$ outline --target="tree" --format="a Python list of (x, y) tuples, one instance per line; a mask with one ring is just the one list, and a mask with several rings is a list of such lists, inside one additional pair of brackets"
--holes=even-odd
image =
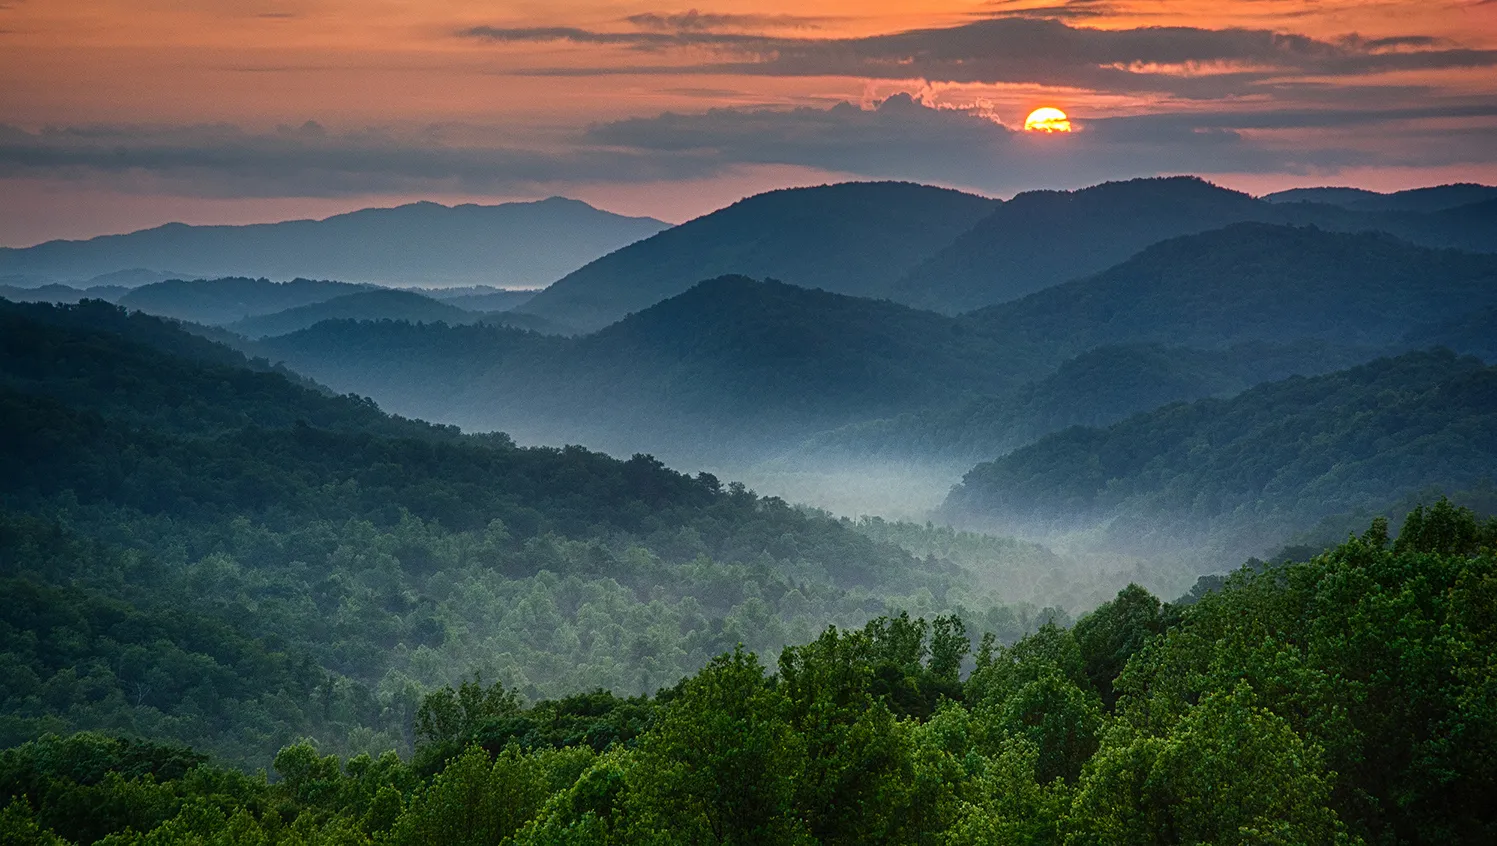
[(1144, 846), (1148, 844), (1275, 844), (1307, 846), (1348, 842), (1344, 826), (1328, 804), (1332, 776), (1324, 770), (1319, 748), (1305, 744), (1283, 720), (1255, 703), (1251, 688), (1244, 684), (1228, 693), (1211, 695), (1190, 711), (1166, 738), (1119, 728), (1110, 734), (1083, 777), (1069, 816), (1067, 846)]
[(658, 833), (671, 843), (713, 843), (749, 846), (790, 843), (804, 839), (805, 832), (793, 809), (794, 787), (804, 768), (804, 749), (785, 716), (785, 697), (769, 685), (756, 658), (740, 649), (716, 659), (684, 685), (641, 746), (638, 764), (630, 769), (632, 794), (638, 809), (637, 824)]

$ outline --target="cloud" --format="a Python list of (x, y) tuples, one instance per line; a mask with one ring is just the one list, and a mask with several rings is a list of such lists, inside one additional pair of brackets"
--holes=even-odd
[[(715, 156), (724, 161), (808, 166), (875, 177), (930, 181), (1001, 193), (1039, 186), (1077, 186), (1107, 179), (1173, 173), (1320, 173), (1378, 165), (1425, 166), (1488, 161), (1497, 139), (1497, 125), (1476, 125), (1457, 132), (1420, 126), (1418, 122), (1434, 117), (1492, 118), (1497, 115), (1497, 103), (1335, 112), (1314, 109), (1150, 115), (1077, 121), (1082, 130), (1067, 136), (1039, 137), (1003, 126), (974, 111), (930, 107), (903, 93), (866, 110), (845, 102), (827, 109), (717, 109), (699, 114), (673, 114), (614, 122), (591, 128), (588, 140), (624, 149), (697, 157)], [(1386, 150), (1355, 143), (1373, 125), (1389, 140)], [(1328, 133), (1317, 141), (1275, 136), (1303, 130)]]
[(438, 127), (402, 131), (373, 128), (335, 133), (311, 120), (299, 126), (283, 126), (272, 132), (248, 132), (232, 125), (55, 127), (36, 132), (0, 124), (0, 178), (37, 177), (107, 183), (119, 189), (209, 197), (334, 197), (379, 192), (435, 192), (514, 193), (560, 182), (643, 182), (705, 175), (720, 169), (720, 162), (689, 155), (666, 158), (650, 151), (599, 148), (581, 144), (560, 147), (526, 148), (504, 144), (502, 128)]
[(718, 63), (650, 67), (554, 68), (548, 71), (563, 74), (618, 73), (717, 73), (782, 76), (832, 76), (988, 84), (1009, 83), (1063, 86), (1117, 93), (1163, 92), (1191, 98), (1214, 98), (1269, 89), (1274, 82), (1304, 76), (1350, 77), (1406, 70), (1497, 67), (1497, 50), (1462, 48), (1420, 35), (1368, 40), (1352, 37), (1333, 41), (1261, 29), (1213, 29), (1183, 26), (1105, 30), (1073, 26), (1055, 18), (1003, 17), (942, 28), (919, 29), (859, 38), (790, 38), (751, 33), (680, 30), (672, 32), (607, 32), (573, 28), (468, 28), (457, 35), (499, 43), (561, 41), (654, 50), (682, 47), (709, 48), (722, 54)]
[(625, 17), (624, 21), (642, 29), (662, 31), (694, 31), (699, 32), (731, 30), (818, 29), (827, 18), (783, 14), (776, 15), (705, 13), (693, 9), (683, 13), (642, 13)]
[(664, 183), (718, 177), (748, 166), (782, 166), (874, 178), (924, 181), (1001, 193), (1039, 187), (1074, 187), (1108, 179), (1172, 173), (1331, 173), (1348, 168), (1437, 166), (1490, 162), (1497, 145), (1497, 99), (1325, 108), (1261, 108), (1251, 111), (1217, 110), (1089, 119), (1073, 114), (1079, 132), (1042, 138), (1006, 127), (977, 110), (933, 106), (909, 94), (897, 94), (867, 108), (848, 103), (794, 109), (757, 107), (660, 114), (598, 124), (540, 145), (518, 146), (505, 128), (455, 125), (334, 130), (314, 120), (257, 133), (229, 125), (64, 127), (33, 131), (0, 125), (0, 179), (37, 177), (128, 191), (200, 197), (341, 197), (375, 193), (509, 195), (564, 191), (568, 185)]
[(643, 51), (652, 51), (675, 47), (697, 47), (730, 48), (741, 51), (756, 52), (772, 49), (777, 40), (763, 35), (715, 32), (708, 30), (686, 30), (639, 32), (602, 32), (572, 27), (505, 27), (475, 26), (458, 31), (460, 37), (499, 43), (569, 42), (574, 44), (620, 46)]
[(986, 4), (987, 11), (974, 13), (974, 16), (993, 18), (1016, 17), (1054, 19), (1088, 19), (1116, 16), (1120, 10), (1116, 4), (1107, 0), (1069, 0), (1060, 4), (1044, 5), (1031, 5), (1032, 0), (992, 0)]

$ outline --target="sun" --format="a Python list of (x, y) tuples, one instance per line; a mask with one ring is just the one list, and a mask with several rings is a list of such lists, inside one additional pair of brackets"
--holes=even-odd
[(1024, 125), (1025, 131), (1051, 133), (1072, 131), (1071, 124), (1065, 112), (1053, 107), (1043, 107), (1035, 110), (1026, 117)]

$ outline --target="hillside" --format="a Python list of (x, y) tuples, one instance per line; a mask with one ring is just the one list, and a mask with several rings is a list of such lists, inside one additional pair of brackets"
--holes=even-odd
[[(1003, 608), (996, 596), (1004, 577), (977, 580), (949, 561), (911, 555), (830, 517), (803, 512), (710, 476), (677, 474), (646, 455), (620, 461), (579, 447), (518, 449), (502, 435), (476, 436), (386, 415), (366, 400), (325, 395), (158, 319), (91, 302), (81, 307), (0, 304), (0, 573), (9, 601), (0, 620), (8, 682), (0, 696), (0, 745), (52, 730), (101, 728), (193, 742), (252, 766), (265, 766), (275, 748), (313, 734), (342, 750), (411, 748), (410, 719), (424, 687), (447, 685), (473, 669), (535, 697), (582, 687), (641, 693), (672, 684), (738, 642), (767, 651), (810, 637), (826, 623), (857, 626), (905, 595), (942, 596), (941, 609), (960, 602), (1010, 640), (1034, 625), (1033, 610)], [(1010, 566), (1012, 584), (1034, 582), (1030, 564), (1053, 570), (1059, 558), (1030, 546), (1009, 544), (994, 567)]]
[(1385, 212), (1390, 211), (1423, 212), (1435, 212), (1497, 199), (1497, 187), (1468, 183), (1458, 183), (1383, 193), (1363, 189), (1339, 187), (1309, 188), (1298, 188), (1265, 195), (1261, 199), (1273, 203), (1315, 203), (1333, 205), (1355, 211)]
[(425, 289), (418, 292), (466, 310), (481, 312), (508, 311), (524, 304), (537, 293), (537, 289), (494, 289), (467, 288), (463, 289)]
[[(96, 732), (45, 733), (0, 752), (0, 792), (15, 797), (0, 821), (15, 844), (196, 842), (365, 846), (692, 843), (761, 844), (1105, 844), (1261, 842), (1265, 830), (1279, 843), (1414, 846), (1491, 842), (1497, 831), (1489, 784), (1497, 774), (1497, 739), (1490, 730), (1493, 623), (1490, 583), (1497, 572), (1497, 525), (1440, 498), (1402, 515), (1396, 539), (1382, 518), (1309, 560), (1255, 561), (1176, 604), (1132, 584), (1070, 626), (1049, 621), (1010, 645), (985, 632), (974, 648), (971, 618), (888, 613), (855, 627), (830, 626), (775, 655), (734, 648), (654, 696), (621, 697), (599, 689), (535, 702), (481, 676), (400, 699), (404, 714), (375, 713), (292, 659), (187, 615), (152, 615), (33, 589), (8, 594), (0, 625), (37, 626), (53, 648), (25, 650), (24, 641), (4, 640), (11, 677), (105, 654), (131, 676), (142, 666), (143, 644), (192, 639), (197, 650), (166, 655), (168, 694), (242, 705), (225, 723), (283, 724), (300, 701), (346, 718), (325, 727), (370, 738), (381, 718), (411, 735), (412, 755), (331, 753), (320, 739), (289, 742), (255, 775), (169, 741), (154, 721), (145, 740)], [(45, 563), (88, 548), (26, 536)], [(251, 665), (277, 695), (266, 696), (242, 675)], [(157, 696), (153, 686), (133, 686), (137, 699)], [(114, 636), (90, 639), (90, 623)]]
[(1157, 242), (1246, 222), (1286, 225), (1311, 225), (1334, 231), (1385, 231), (1424, 245), (1490, 252), (1497, 251), (1497, 219), (1474, 205), (1432, 214), (1361, 212), (1325, 205), (1266, 202), (1189, 176), (1108, 183), (1072, 192), (1030, 192), (1016, 196), (955, 241), (913, 269), (891, 288), (889, 295), (902, 302), (947, 313), (959, 313), (1004, 302), (1107, 269)]
[(1406, 332), (1421, 324), (1454, 318), (1497, 303), (1497, 257), (1423, 248), (1377, 233), (1347, 234), (1263, 224), (1242, 224), (1163, 242), (1104, 272), (963, 316), (976, 331), (1011, 340), (1016, 356), (1035, 368), (1052, 367), (1093, 347), (1141, 342), (1213, 348), (1249, 341), (1284, 342), (1311, 339), (1342, 345), (1377, 347), (1397, 343)]
[(1106, 525), (1107, 542), (1118, 549), (1211, 535), (1240, 549), (1247, 543), (1267, 549), (1295, 528), (1307, 528), (1324, 517), (1359, 510), (1377, 510), (1430, 486), (1456, 491), (1492, 480), (1497, 461), (1497, 369), (1445, 351), (1411, 353), (1332, 374), (1264, 384), (1232, 398), (1171, 405), (1104, 428), (1072, 428), (971, 470), (941, 508), (946, 517), (970, 525), (1048, 527), (1065, 531)]
[(336, 281), (297, 279), (286, 282), (278, 282), (263, 278), (227, 277), (216, 279), (173, 280), (145, 285), (130, 291), (116, 300), (120, 306), (158, 316), (211, 325), (223, 325), (247, 318), (270, 314), (372, 289), (372, 286)]
[(22, 287), (0, 284), (0, 297), (17, 302), (76, 303), (84, 299), (99, 299), (114, 301), (126, 294), (129, 289), (116, 286), (95, 286), (85, 289), (57, 283), (51, 283), (34, 287)]
[(620, 454), (643, 450), (674, 459), (739, 458), (844, 422), (896, 414), (934, 403), (949, 403), (969, 392), (994, 392), (1012, 379), (1000, 344), (950, 318), (889, 303), (735, 277), (705, 282), (591, 335), (567, 341), (535, 338), (485, 327), (414, 328), (391, 324), (326, 324), (263, 344), (264, 354), (337, 388), (368, 394), (401, 413), (456, 422), (473, 429), (502, 428), (523, 442), (579, 442)]
[(16, 304), (0, 300), (0, 385), (24, 395), (48, 395), (72, 408), (95, 413), (133, 427), (144, 427), (178, 435), (215, 436), (247, 427), (285, 428), (300, 423), (322, 428), (447, 441), (459, 437), (456, 429), (388, 416), (362, 398), (328, 394), (295, 375), (187, 332), (165, 321), (95, 301), (76, 306)]
[(1218, 351), (1148, 344), (1098, 347), (1063, 363), (1052, 374), (1006, 393), (972, 399), (951, 408), (933, 408), (895, 418), (856, 423), (817, 435), (780, 460), (786, 462), (870, 461), (931, 463), (961, 471), (1067, 427), (1105, 425), (1170, 403), (1238, 393), (1260, 383), (1298, 375), (1313, 375), (1361, 363), (1373, 357), (1372, 350), (1334, 347), (1309, 341), (1282, 345), (1249, 342)]
[(520, 308), (586, 331), (596, 329), (685, 291), (702, 280), (729, 274), (776, 279), (795, 285), (860, 296), (882, 296), (899, 275), (966, 230), (999, 205), (996, 201), (945, 189), (905, 183), (852, 183), (779, 191), (754, 196), (620, 250), (566, 275)]
[(1411, 347), (1443, 346), (1459, 353), (1478, 357), (1489, 363), (1497, 363), (1497, 305), (1474, 310), (1456, 317), (1417, 327), (1409, 331), (1402, 342)]
[(347, 294), (269, 314), (246, 318), (227, 324), (225, 328), (250, 338), (258, 338), (286, 334), (307, 328), (325, 320), (399, 320), (411, 322), (445, 322), (451, 324), (473, 322), (481, 317), (478, 313), (410, 291), (383, 289)]
[(667, 228), (661, 221), (615, 215), (572, 200), (553, 198), (539, 202), (446, 207), (429, 201), (385, 209), (366, 209), (323, 219), (237, 226), (195, 226), (172, 224), (124, 235), (99, 237), (83, 241), (54, 241), (28, 248), (0, 248), (0, 274), (22, 274), (64, 280), (85, 278), (120, 270), (146, 268), (194, 277), (261, 276), (278, 279), (325, 278), (397, 286), (496, 285), (502, 287), (535, 287), (549, 283), (596, 258)]

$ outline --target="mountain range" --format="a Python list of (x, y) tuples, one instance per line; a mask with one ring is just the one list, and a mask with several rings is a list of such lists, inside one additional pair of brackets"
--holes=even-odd
[(366, 209), (323, 219), (237, 226), (196, 226), (172, 224), (122, 235), (103, 236), (81, 241), (53, 241), (27, 248), (0, 248), (0, 274), (65, 282), (123, 270), (145, 268), (187, 278), (244, 276), (280, 279), (325, 278), (358, 283), (426, 287), (488, 285), (509, 288), (532, 288), (545, 285), (596, 258), (665, 229), (668, 225), (655, 219), (618, 216), (570, 199), (554, 198), (536, 202), (446, 207), (429, 201), (382, 209)]
[[(1497, 303), (1497, 257), (1423, 248), (1381, 234), (1349, 234), (1295, 227), (1243, 224), (1159, 244), (1108, 271), (964, 316), (950, 317), (893, 303), (738, 277), (710, 280), (589, 335), (571, 339), (529, 336), (493, 327), (414, 326), (396, 323), (325, 323), (259, 344), (254, 351), (341, 390), (369, 394), (399, 413), (509, 432), (525, 443), (578, 442), (617, 453), (650, 452), (676, 462), (763, 460), (777, 455), (826, 430), (909, 414), (915, 429), (893, 427), (910, 437), (913, 453), (962, 455), (962, 446), (1008, 449), (1063, 424), (1108, 422), (1163, 402), (1234, 392), (1264, 379), (1321, 372), (1408, 347), (1405, 335)], [(1150, 353), (1139, 344), (1173, 348)], [(887, 441), (870, 453), (894, 449)]]
[(558, 280), (520, 308), (584, 330), (598, 329), (684, 291), (703, 280), (725, 275), (741, 275), (856, 296), (881, 296), (900, 274), (967, 230), (1000, 205), (997, 201), (955, 191), (906, 183), (851, 183), (774, 191), (744, 199), (728, 207), (670, 229), (592, 262)]
[(1265, 195), (1261, 199), (1274, 203), (1313, 203), (1339, 206), (1356, 211), (1376, 211), (1436, 212), (1497, 199), (1497, 187), (1468, 183), (1459, 183), (1383, 193), (1364, 189), (1341, 187), (1297, 188)]
[[(967, 232), (900, 278), (886, 295), (907, 304), (949, 313), (963, 312), (1003, 302), (1102, 271), (1163, 240), (1248, 222), (1306, 226), (1349, 232), (1382, 230), (1419, 244), (1497, 253), (1497, 217), (1489, 201), (1420, 213), (1355, 211), (1328, 204), (1268, 202), (1188, 176), (1109, 183), (1071, 192), (1030, 192), (1017, 195)], [(1479, 192), (1462, 193), (1462, 198), (1486, 196)]]

